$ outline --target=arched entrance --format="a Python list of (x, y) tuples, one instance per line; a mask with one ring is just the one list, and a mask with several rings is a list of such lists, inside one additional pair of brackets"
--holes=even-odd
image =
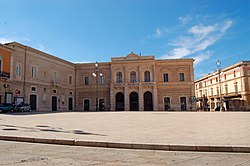
[(122, 92), (118, 92), (116, 95), (116, 111), (124, 111), (124, 94)]
[(139, 111), (139, 108), (138, 95), (136, 92), (131, 92), (129, 98), (130, 96), (130, 110), (133, 111)]
[(152, 93), (148, 91), (144, 93), (144, 111), (153, 111), (153, 100)]

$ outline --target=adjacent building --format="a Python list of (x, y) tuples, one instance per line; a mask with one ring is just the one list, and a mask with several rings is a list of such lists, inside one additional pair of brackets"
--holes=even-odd
[(11, 60), (12, 62), (12, 53), (13, 49), (5, 45), (1, 44), (0, 45), (0, 104), (4, 103), (7, 104), (12, 103), (13, 96), (11, 88), (12, 84), (12, 74), (13, 70)]
[(222, 108), (228, 111), (233, 110), (250, 110), (250, 61), (242, 61), (230, 66), (223, 69), (220, 69), (199, 79), (195, 81), (195, 94), (197, 102), (197, 107), (201, 110), (209, 110), (214, 111), (220, 105), (220, 101), (223, 106)]
[(74, 110), (74, 96), (75, 86), (74, 82), (75, 78), (75, 64), (61, 59), (35, 49), (15, 42), (7, 44), (5, 44), (13, 49), (12, 56), (13, 58), (11, 63), (13, 67), (11, 82), (11, 88), (12, 90), (14, 103), (17, 104), (22, 103), (20, 102), (30, 103), (32, 110), (38, 110), (42, 111), (51, 110), (55, 111), (58, 110)]
[(189, 111), (195, 109), (195, 104), (192, 99), (195, 97), (194, 88), (194, 78), (193, 59), (174, 59), (170, 60), (164, 59), (160, 60), (156, 60), (154, 56), (144, 56), (138, 55), (132, 52), (128, 56), (111, 58), (111, 62), (87, 63), (75, 64), (48, 54), (43, 52), (16, 42), (12, 42), (2, 46), (5, 50), (9, 50), (12, 59), (10, 63), (12, 70), (10, 70), (10, 91), (13, 96), (13, 102), (17, 104), (21, 102), (30, 103), (32, 110), (47, 111), (65, 110), (90, 111), (98, 110), (115, 111), (181, 111)]

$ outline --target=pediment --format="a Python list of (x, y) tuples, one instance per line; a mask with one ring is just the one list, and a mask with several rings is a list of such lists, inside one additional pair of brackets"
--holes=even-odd
[(132, 52), (126, 56), (126, 59), (132, 60), (133, 59), (139, 59), (140, 58), (139, 55), (138, 55), (133, 52)]

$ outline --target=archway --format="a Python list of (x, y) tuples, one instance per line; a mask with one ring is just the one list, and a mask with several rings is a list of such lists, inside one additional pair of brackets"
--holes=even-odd
[(153, 100), (152, 93), (148, 91), (144, 93), (144, 111), (153, 111)]
[(135, 92), (131, 92), (129, 98), (130, 96), (130, 110), (133, 111), (138, 111), (139, 109), (138, 94)]
[(122, 92), (118, 92), (116, 95), (116, 111), (124, 111), (124, 94)]

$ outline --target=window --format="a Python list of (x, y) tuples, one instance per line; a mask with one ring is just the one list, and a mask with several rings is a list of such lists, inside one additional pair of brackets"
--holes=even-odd
[(19, 63), (16, 67), (16, 76), (21, 76), (21, 65)]
[(224, 74), (224, 78), (226, 81), (226, 74)]
[(32, 78), (36, 78), (36, 67), (34, 66), (32, 66), (32, 71), (31, 75), (32, 73)]
[(228, 85), (225, 85), (225, 93), (227, 96), (228, 92)]
[(236, 71), (234, 71), (234, 77), (236, 77)]
[(57, 73), (54, 71), (52, 71), (51, 74), (51, 81), (56, 81)]
[(213, 88), (211, 88), (211, 95), (213, 98)]
[(216, 82), (218, 82), (218, 77), (216, 77)]
[[(165, 73), (164, 76), (164, 82), (168, 82), (169, 81), (168, 78), (168, 73)], [(197, 87), (197, 86), (196, 85), (196, 87)]]
[(122, 83), (122, 73), (120, 72), (119, 71), (116, 75), (116, 82), (118, 83)]
[(84, 77), (84, 85), (89, 85), (89, 77)]
[(180, 79), (180, 81), (184, 81), (184, 73), (179, 73)]
[(217, 95), (219, 95), (219, 87), (217, 87)]
[(202, 82), (199, 83), (199, 88), (202, 88)]
[(145, 82), (150, 82), (150, 72), (149, 71), (145, 71), (144, 76)]
[(130, 74), (130, 82), (134, 83), (135, 81), (136, 83), (136, 72), (134, 71), (133, 70)]
[(204, 84), (206, 88), (206, 80), (204, 83)]
[(236, 82), (234, 83), (235, 89), (235, 93), (238, 93), (238, 83)]
[(104, 83), (104, 76), (100, 76), (100, 84), (103, 85)]
[(31, 87), (31, 91), (36, 91), (36, 87)]
[(57, 90), (55, 89), (53, 89), (53, 93), (56, 94), (57, 92)]
[(72, 76), (69, 76), (69, 83), (71, 86), (72, 82)]

